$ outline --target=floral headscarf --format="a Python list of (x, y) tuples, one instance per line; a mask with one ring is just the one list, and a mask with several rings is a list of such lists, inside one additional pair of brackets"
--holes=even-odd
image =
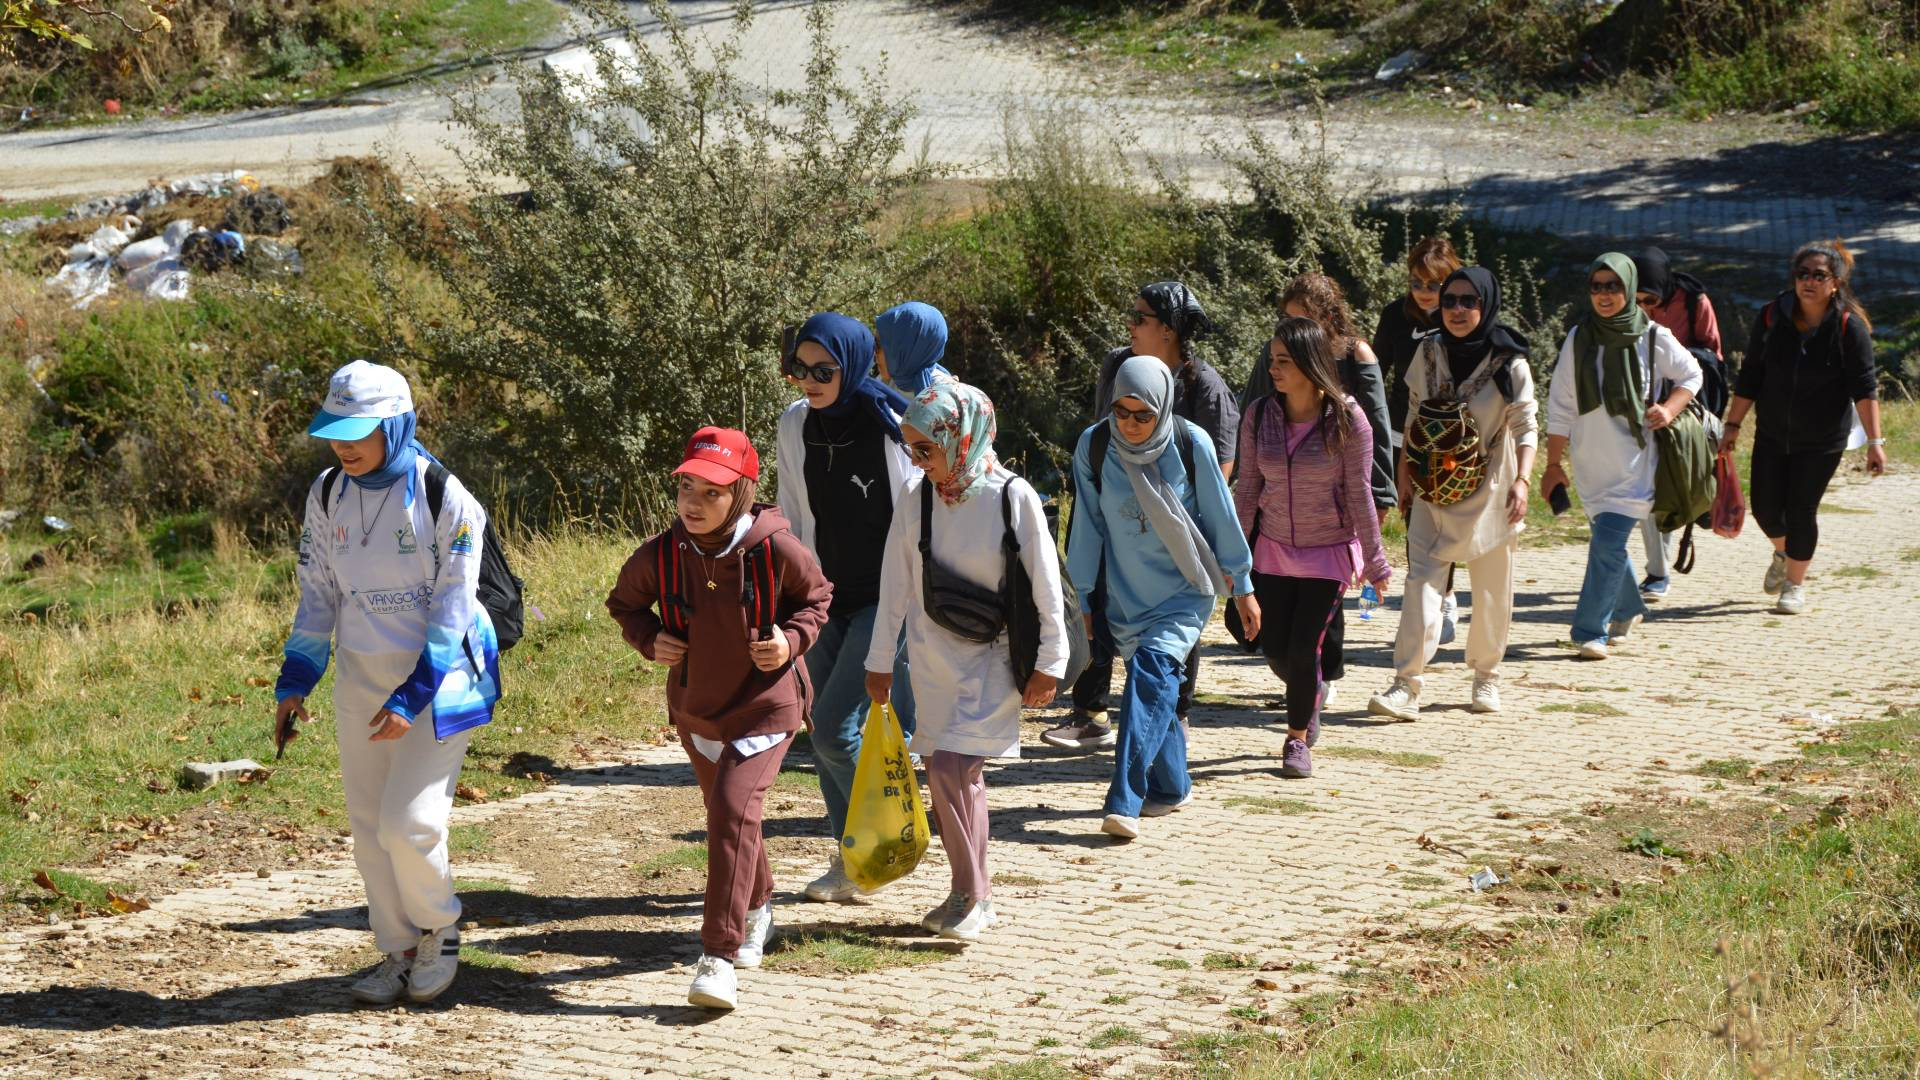
[(934, 488), (946, 505), (958, 505), (977, 493), (989, 475), (999, 467), (992, 445), (997, 429), (994, 405), (978, 388), (955, 381), (936, 383), (917, 396), (901, 422), (924, 433), (947, 454), (950, 468), (948, 479)]

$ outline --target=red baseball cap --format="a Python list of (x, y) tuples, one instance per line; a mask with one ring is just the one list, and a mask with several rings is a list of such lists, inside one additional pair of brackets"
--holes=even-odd
[(757, 482), (759, 474), (758, 454), (747, 435), (742, 431), (717, 427), (705, 427), (697, 431), (688, 442), (682, 464), (675, 470), (675, 474), (688, 474), (717, 485), (730, 485), (743, 477)]

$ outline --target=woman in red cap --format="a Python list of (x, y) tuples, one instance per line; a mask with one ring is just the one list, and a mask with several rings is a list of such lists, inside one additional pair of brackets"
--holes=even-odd
[(793, 535), (778, 508), (755, 502), (759, 455), (743, 431), (709, 427), (696, 431), (676, 472), (678, 520), (669, 530), (645, 542), (625, 563), (606, 602), (626, 641), (648, 659), (669, 667), (667, 707), (699, 782), (707, 811), (708, 878), (701, 935), (703, 950), (689, 994), (690, 1004), (730, 1010), (738, 1003), (735, 969), (759, 967), (771, 929), (772, 878), (761, 830), (764, 797), (807, 710), (813, 693), (805, 666), (797, 662), (819, 636), (833, 592), (812, 553)]

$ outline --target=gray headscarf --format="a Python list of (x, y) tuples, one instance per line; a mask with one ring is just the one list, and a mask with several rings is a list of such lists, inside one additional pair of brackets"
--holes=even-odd
[(1204, 595), (1212, 596), (1226, 581), (1211, 546), (1159, 470), (1158, 460), (1173, 444), (1175, 437), (1185, 437), (1184, 423), (1171, 412), (1173, 393), (1172, 373), (1159, 357), (1135, 356), (1123, 361), (1114, 378), (1113, 401), (1133, 396), (1155, 412), (1156, 424), (1146, 441), (1133, 445), (1122, 436), (1110, 414), (1106, 422), (1114, 429), (1111, 448), (1123, 464), (1137, 500), (1158, 537), (1174, 559), (1184, 578)]

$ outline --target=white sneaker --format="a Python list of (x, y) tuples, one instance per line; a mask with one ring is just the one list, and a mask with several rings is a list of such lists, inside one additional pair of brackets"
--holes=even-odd
[(1608, 658), (1609, 652), (1607, 642), (1599, 638), (1577, 645), (1577, 655), (1583, 660), (1604, 660)]
[(1501, 707), (1497, 681), (1491, 679), (1475, 677), (1472, 687), (1471, 711), (1477, 713), (1498, 713)]
[(1339, 682), (1326, 682), (1323, 700), (1321, 703), (1323, 709), (1329, 708), (1334, 704), (1338, 691)]
[(457, 975), (460, 941), (457, 924), (423, 934), (409, 974), (407, 996), (410, 1001), (420, 1003), (431, 1001), (447, 989)]
[(1449, 593), (1441, 601), (1441, 625), (1438, 644), (1445, 647), (1456, 639), (1458, 617), (1457, 600), (1454, 594)]
[(1778, 595), (1787, 583), (1787, 559), (1783, 552), (1774, 552), (1763, 580), (1763, 591), (1769, 595)]
[(1608, 644), (1615, 644), (1627, 641), (1633, 632), (1643, 621), (1643, 615), (1635, 615), (1627, 619), (1614, 621), (1609, 624), (1608, 635)]
[(1802, 613), (1806, 605), (1806, 589), (1804, 585), (1787, 582), (1782, 586), (1773, 609), (1775, 613), (1792, 615)]
[(771, 899), (760, 907), (749, 911), (747, 915), (745, 937), (733, 963), (736, 968), (751, 969), (761, 967), (766, 945), (771, 936), (773, 925), (771, 914)]
[(1420, 708), (1418, 693), (1406, 679), (1396, 678), (1387, 691), (1372, 697), (1368, 703), (1368, 713), (1383, 716), (1406, 722), (1418, 721)]
[(1177, 803), (1170, 804), (1155, 802), (1150, 800), (1143, 803), (1140, 817), (1161, 817), (1166, 816), (1190, 804), (1194, 800), (1191, 788), (1189, 793)]
[(358, 1002), (376, 1005), (392, 1005), (406, 992), (412, 959), (403, 953), (388, 953), (373, 971), (353, 983), (350, 989), (352, 997)]
[(858, 893), (858, 888), (845, 873), (841, 856), (836, 853), (832, 858), (826, 872), (805, 886), (804, 894), (809, 900), (821, 902), (843, 902), (853, 899)]
[(977, 940), (984, 930), (997, 924), (997, 917), (989, 900), (972, 901), (962, 897), (969, 904), (962, 918), (941, 928), (938, 933), (941, 938), (970, 942)]
[(1107, 814), (1100, 828), (1102, 832), (1128, 841), (1137, 838), (1139, 834), (1139, 822), (1138, 818), (1115, 814)]
[(965, 894), (956, 891), (950, 893), (942, 903), (930, 911), (921, 921), (921, 926), (931, 933), (940, 934), (949, 926), (961, 921), (967, 913), (971, 901)]
[(697, 965), (694, 979), (688, 993), (688, 1003), (708, 1009), (731, 1010), (737, 1007), (737, 980), (734, 964), (723, 958), (703, 954)]

